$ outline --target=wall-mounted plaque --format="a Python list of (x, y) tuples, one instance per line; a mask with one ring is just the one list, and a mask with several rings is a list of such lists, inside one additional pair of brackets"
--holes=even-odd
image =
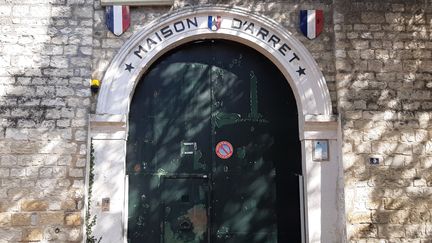
[(110, 198), (103, 198), (102, 201), (102, 212), (109, 212), (110, 210)]
[(313, 161), (329, 161), (329, 144), (328, 140), (313, 140)]

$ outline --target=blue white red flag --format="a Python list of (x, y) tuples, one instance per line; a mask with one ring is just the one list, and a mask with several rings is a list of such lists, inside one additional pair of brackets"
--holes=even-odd
[(300, 10), (300, 28), (302, 32), (307, 38), (312, 39), (313, 39), (319, 36), (319, 35), (322, 31), (323, 30), (324, 22), (323, 10)]
[(113, 5), (115, 6), (107, 6), (106, 9), (106, 24), (108, 28), (114, 35), (119, 36), (123, 33), (129, 28), (130, 24), (130, 15), (129, 6)]
[(221, 16), (208, 16), (208, 28), (213, 31), (215, 31), (219, 29), (221, 25), (221, 20), (222, 22)]

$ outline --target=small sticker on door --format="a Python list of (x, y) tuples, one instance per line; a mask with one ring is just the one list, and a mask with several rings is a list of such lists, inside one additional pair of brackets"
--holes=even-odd
[(218, 157), (222, 159), (226, 159), (230, 158), (233, 154), (234, 151), (233, 148), (232, 144), (227, 141), (221, 141), (216, 145), (216, 149), (215, 150)]

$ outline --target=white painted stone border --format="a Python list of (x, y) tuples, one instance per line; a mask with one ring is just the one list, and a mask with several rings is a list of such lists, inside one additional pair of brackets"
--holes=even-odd
[[(127, 126), (129, 107), (136, 85), (143, 74), (161, 55), (180, 45), (191, 41), (203, 39), (225, 39), (242, 43), (255, 49), (271, 60), (282, 72), (290, 84), (296, 97), (299, 114), (299, 133), (302, 144), (302, 158), (305, 187), (305, 242), (345, 242), (343, 198), (343, 180), (339, 157), (340, 151), (340, 138), (337, 119), (332, 116), (332, 108), (329, 94), (325, 79), (312, 56), (302, 44), (289, 32), (272, 20), (241, 9), (223, 6), (200, 6), (169, 13), (154, 21), (141, 31), (133, 35), (123, 46), (113, 60), (104, 77), (97, 105), (97, 113), (91, 120), (91, 130), (95, 151), (95, 164), (94, 203), (91, 210), (98, 216), (98, 223), (95, 229), (95, 236), (103, 235), (103, 242), (126, 242), (127, 216), (127, 197), (125, 179), (125, 173)], [(234, 31), (223, 23), (219, 31), (212, 31), (202, 24), (194, 30), (186, 31), (167, 39), (152, 49), (140, 60), (134, 58), (134, 51), (150, 35), (161, 28), (189, 17), (197, 16), (204, 18), (209, 15), (213, 16), (220, 15), (224, 18), (239, 18), (266, 28), (283, 39), (301, 59), (300, 65), (306, 67), (307, 75), (299, 76), (293, 66), (268, 44), (255, 36), (241, 31)], [(312, 151), (311, 144), (313, 139), (329, 139), (330, 145), (331, 161), (318, 163), (312, 161)], [(101, 212), (100, 201), (108, 196), (112, 203), (110, 212)], [(134, 64), (132, 72), (125, 71), (125, 62)]]

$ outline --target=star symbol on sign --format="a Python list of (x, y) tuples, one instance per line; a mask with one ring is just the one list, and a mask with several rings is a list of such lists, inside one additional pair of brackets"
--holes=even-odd
[(130, 72), (131, 72), (132, 68), (133, 70), (134, 68), (132, 65), (132, 63), (128, 64), (124, 64), (126, 65), (125, 71), (126, 70)]
[(296, 72), (300, 73), (299, 74), (299, 76), (304, 75), (305, 75), (305, 68), (302, 68), (300, 65), (299, 68)]

